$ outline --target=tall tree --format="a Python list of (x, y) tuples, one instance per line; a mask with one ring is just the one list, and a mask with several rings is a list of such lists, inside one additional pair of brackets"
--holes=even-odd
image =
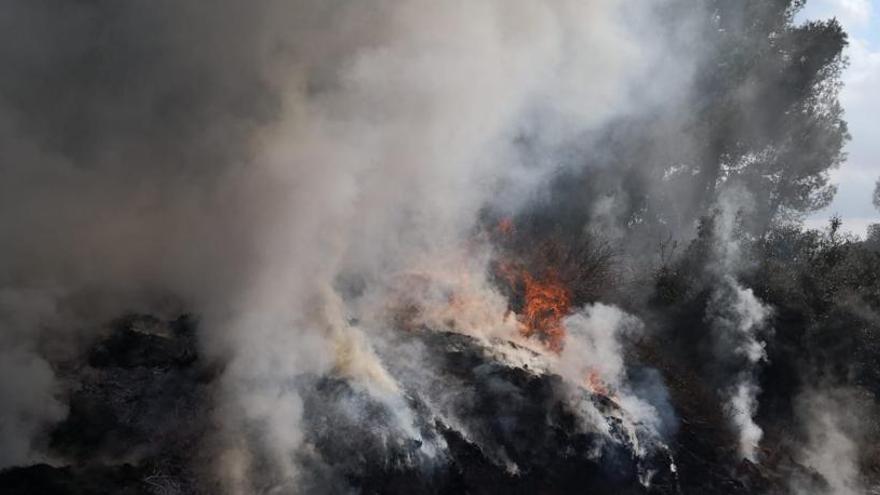
[(803, 6), (805, 0), (710, 0), (712, 24), (709, 33), (714, 53), (707, 57), (698, 86), (702, 100), (695, 124), (703, 140), (701, 158), (696, 170), (697, 187), (702, 193), (697, 197), (704, 207), (710, 204), (719, 188), (728, 182), (744, 183), (755, 197), (755, 224), (761, 231), (775, 219), (822, 208), (832, 200), (835, 189), (829, 182), (829, 170), (839, 165), (845, 157), (843, 147), (849, 136), (838, 99), (841, 72), (846, 62), (842, 52), (847, 43), (846, 34), (836, 20), (812, 21), (796, 26), (794, 16)]
[(880, 178), (878, 178), (877, 183), (876, 181), (875, 188), (873, 193), (872, 202), (876, 209), (880, 210)]

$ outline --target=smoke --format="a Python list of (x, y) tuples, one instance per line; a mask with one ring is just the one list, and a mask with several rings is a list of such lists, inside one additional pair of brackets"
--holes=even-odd
[(808, 495), (829, 493), (845, 495), (869, 492), (861, 476), (860, 455), (866, 450), (863, 442), (870, 430), (869, 421), (876, 414), (869, 400), (857, 390), (843, 387), (830, 388), (809, 388), (801, 392), (796, 399), (799, 422), (806, 433), (805, 445), (800, 453), (802, 464), (816, 470), (824, 479), (827, 485), (818, 487), (797, 479), (793, 480), (793, 489), (796, 493)]
[[(698, 314), (710, 334), (712, 383), (737, 434), (741, 456), (754, 462), (764, 433), (757, 421), (770, 308), (747, 284), (751, 205), (760, 194), (734, 183), (738, 172), (772, 157), (753, 152), (737, 157), (714, 132), (736, 136), (750, 124), (748, 112), (728, 119), (713, 90), (744, 106), (759, 97), (757, 80), (779, 71), (747, 69), (740, 88), (701, 78), (695, 69), (733, 71), (754, 48), (704, 66), (700, 60), (722, 46), (725, 30), (770, 18), (769, 44), (777, 42), (785, 1), (752, 9), (670, 0), (495, 0), (231, 1), (133, 0), (0, 2), (0, 221), (0, 467), (51, 460), (46, 443), (50, 428), (65, 417), (71, 389), (62, 372), (104, 331), (103, 323), (127, 311), (198, 316), (200, 356), (221, 375), (212, 385), (211, 438), (204, 441), (211, 472), (230, 493), (345, 490), (344, 461), (321, 458), (330, 433), (359, 437), (385, 465), (439, 467), (448, 451), (439, 423), (514, 475), (539, 440), (520, 441), (516, 416), (484, 419), (473, 405), (484, 394), (557, 431), (572, 407), (583, 431), (625, 446), (643, 460), (652, 448), (672, 457), (662, 440), (677, 424), (661, 372), (641, 364), (632, 343), (669, 324), (645, 301), (654, 286), (614, 288), (651, 279), (658, 238), (670, 245), (693, 234), (695, 218), (707, 203), (715, 206), (705, 263)], [(807, 444), (801, 461), (824, 476), (835, 493), (858, 492), (858, 423), (825, 392), (809, 391), (797, 400)], [(549, 347), (539, 328), (523, 333), (523, 318), (490, 269), (507, 248), (522, 250), (525, 270), (544, 261), (564, 274), (531, 274), (535, 291), (558, 288), (551, 318), (536, 314), (533, 327), (550, 320), (566, 332)], [(527, 233), (502, 246), (486, 219), (528, 219)], [(540, 401), (510, 381), (560, 375), (539, 383)], [(457, 370), (434, 345), (446, 345), (475, 367)], [(619, 252), (625, 266), (611, 268)]]
[(57, 310), (54, 298), (48, 292), (21, 290), (0, 290), (0, 327), (4, 330), (0, 335), (0, 374), (4, 379), (0, 381), (0, 393), (4, 399), (0, 408), (0, 443), (3, 447), (0, 451), (0, 466), (16, 465), (37, 460), (46, 460), (40, 449), (41, 437), (47, 427), (66, 416), (66, 406), (59, 398), (59, 385), (49, 364), (39, 353), (39, 342), (33, 340), (29, 333), (49, 323), (47, 315), (54, 316)]
[[(283, 117), (266, 139), (260, 160), (279, 197), (272, 229), (261, 236), (260, 266), (247, 289), (245, 311), (298, 319), (258, 328), (233, 323), (231, 334), (267, 346), (257, 352), (271, 356), (280, 352), (302, 370), (314, 370), (300, 356), (298, 346), (278, 346), (282, 332), (325, 334), (330, 348), (316, 354), (335, 355), (333, 369), (347, 377), (393, 390), (395, 386), (350, 322), (352, 315), (333, 287), (339, 274), (360, 278), (368, 294), (384, 279), (458, 248), (469, 236), (477, 211), (505, 176), (503, 161), (521, 115), (548, 92), (568, 94), (571, 110), (590, 107), (590, 117), (581, 121), (587, 126), (606, 118), (619, 95), (610, 89), (629, 78), (627, 40), (615, 30), (614, 10), (600, 3), (586, 6), (571, 4), (536, 6), (525, 2), (512, 5), (498, 3), (442, 5), (417, 2), (380, 6), (382, 17), (362, 27), (365, 36), (342, 41), (340, 60), (320, 60), (315, 67), (297, 68), (283, 95)], [(620, 58), (588, 61), (586, 67), (564, 53), (612, 43), (621, 45)], [(316, 71), (331, 80), (304, 93), (299, 78), (311, 79)], [(284, 460), (299, 446), (291, 438), (273, 449)], [(251, 400), (243, 401), (247, 421), (263, 422), (264, 412), (250, 408)], [(585, 92), (571, 82), (586, 72), (597, 73)], [(349, 7), (333, 16), (369, 18), (363, 7)], [(596, 27), (596, 31), (566, 28), (573, 17)], [(320, 45), (339, 41), (332, 31), (308, 42)], [(291, 417), (278, 418), (288, 429), (299, 418)], [(281, 423), (266, 429), (275, 442), (274, 431)], [(296, 412), (295, 403), (279, 409)], [(233, 342), (231, 349), (239, 349), (244, 342)]]
[[(232, 474), (231, 487), (248, 492), (254, 470), (271, 469), (279, 486), (297, 482), (296, 452), (303, 448), (302, 399), (292, 381), (299, 375), (335, 373), (394, 403), (400, 390), (373, 350), (377, 324), (368, 317), (393, 281), (451, 253), (489, 249), (470, 245), (478, 211), (488, 203), (514, 210), (563, 161), (559, 149), (614, 118), (637, 110), (681, 86), (687, 66), (665, 63), (662, 34), (646, 23), (654, 3), (628, 7), (612, 1), (356, 2), (219, 2), (207, 9), (194, 2), (82, 2), (69, 5), (48, 0), (0, 5), (0, 60), (11, 70), (0, 85), (0, 176), (0, 286), (5, 293), (43, 293), (50, 302), (3, 340), (3, 365), (34, 394), (3, 406), (4, 465), (20, 463), (35, 454), (26, 447), (42, 428), (64, 415), (61, 396), (36, 344), (134, 308), (157, 312), (186, 308), (203, 318), (201, 340), (209, 357), (225, 362), (218, 422), (223, 427), (218, 470)], [(20, 319), (33, 309), (16, 303), (2, 306), (3, 321)], [(475, 287), (487, 288), (484, 269), (469, 269)], [(524, 135), (535, 145), (526, 157), (517, 142)], [(471, 333), (488, 334), (473, 321), (465, 323)], [(22, 429), (13, 420), (29, 417)]]
[(724, 191), (720, 197), (718, 213), (715, 218), (713, 242), (714, 262), (710, 267), (716, 278), (713, 291), (707, 304), (705, 317), (713, 332), (715, 356), (718, 360), (725, 383), (721, 392), (727, 398), (726, 411), (739, 436), (739, 450), (741, 455), (752, 462), (756, 461), (756, 450), (764, 433), (753, 419), (757, 412), (760, 389), (757, 383), (757, 366), (766, 359), (765, 345), (758, 335), (771, 313), (770, 309), (758, 300), (751, 289), (743, 287), (736, 278), (737, 272), (743, 269), (741, 245), (736, 232), (739, 224), (737, 218), (749, 200), (748, 195), (741, 190), (733, 188)]
[(5, 399), (0, 416), (0, 441), (3, 445), (3, 449), (0, 453), (0, 465), (7, 466), (43, 460), (42, 456), (36, 455), (32, 444), (37, 436), (49, 425), (64, 418), (67, 408), (56, 399), (57, 384), (49, 364), (44, 360), (29, 352), (14, 349), (4, 350), (0, 357), (0, 373), (7, 377), (26, 377), (28, 381), (5, 381), (0, 384), (0, 391)]
[(754, 462), (757, 448), (762, 436), (762, 431), (753, 419), (758, 407), (757, 398), (760, 390), (756, 382), (757, 365), (766, 358), (763, 342), (758, 339), (756, 332), (761, 329), (769, 313), (769, 309), (758, 301), (751, 290), (743, 288), (729, 275), (722, 282), (712, 295), (708, 305), (706, 317), (715, 333), (715, 348), (718, 359), (727, 366), (727, 379), (729, 383), (722, 392), (727, 398), (727, 411), (736, 429), (740, 435), (740, 453), (746, 458)]
[(599, 304), (588, 307), (566, 318), (564, 324), (568, 331), (566, 346), (560, 356), (560, 367), (569, 370), (561, 374), (575, 380), (583, 378), (588, 370), (594, 370), (612, 385), (619, 385), (623, 375), (624, 369), (622, 350), (619, 333), (636, 331), (640, 324), (638, 320), (615, 307)]
[[(668, 412), (668, 403), (658, 399), (657, 394), (665, 394), (665, 388), (662, 381), (652, 382), (648, 379), (633, 383), (630, 379), (632, 373), (625, 362), (625, 345), (639, 337), (643, 330), (643, 323), (636, 317), (628, 314), (616, 307), (598, 303), (583, 308), (565, 319), (564, 323), (567, 333), (566, 345), (556, 361), (552, 362), (551, 369), (574, 385), (584, 387), (592, 393), (612, 398), (626, 416), (619, 420), (630, 436), (634, 451), (642, 457), (647, 453), (647, 448), (659, 446), (663, 431), (667, 426), (663, 414)], [(592, 423), (591, 427), (607, 433), (614, 427), (596, 411), (590, 411), (588, 406), (586, 421)]]

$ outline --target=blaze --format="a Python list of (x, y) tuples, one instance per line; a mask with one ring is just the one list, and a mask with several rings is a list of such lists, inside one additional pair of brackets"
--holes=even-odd
[(542, 277), (533, 276), (529, 271), (509, 263), (501, 263), (498, 268), (499, 273), (513, 288), (522, 283), (524, 302), (518, 318), (521, 334), (528, 338), (537, 338), (550, 350), (557, 353), (561, 352), (564, 346), (566, 332), (563, 321), (570, 312), (572, 296), (569, 290), (561, 281), (554, 271), (547, 270)]
[(584, 381), (585, 383), (585, 388), (594, 394), (610, 398), (613, 398), (609, 389), (600, 375), (595, 369), (590, 369), (587, 374)]
[(523, 276), (523, 280), (525, 287), (525, 301), (522, 318), (524, 336), (529, 337), (537, 336), (551, 351), (558, 353), (562, 351), (566, 332), (564, 327), (563, 320), (569, 313), (571, 302), (571, 297), (569, 292), (554, 273), (549, 273), (544, 279), (536, 279), (526, 272)]
[(497, 229), (501, 234), (508, 235), (512, 234), (514, 231), (514, 225), (513, 220), (509, 217), (504, 217), (497, 223)]

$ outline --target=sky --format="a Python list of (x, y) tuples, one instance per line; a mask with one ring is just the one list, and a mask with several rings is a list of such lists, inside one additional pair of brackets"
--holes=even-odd
[(849, 34), (850, 43), (846, 52), (849, 59), (849, 66), (843, 76), (844, 87), (840, 95), (852, 137), (847, 147), (848, 159), (840, 168), (832, 173), (833, 180), (838, 186), (838, 192), (833, 202), (829, 207), (810, 216), (806, 221), (807, 225), (814, 227), (826, 224), (829, 217), (837, 213), (843, 220), (843, 228), (864, 237), (868, 224), (880, 222), (880, 213), (873, 207), (871, 199), (875, 183), (880, 175), (880, 0), (809, 0), (805, 9), (799, 16), (799, 20), (837, 17)]

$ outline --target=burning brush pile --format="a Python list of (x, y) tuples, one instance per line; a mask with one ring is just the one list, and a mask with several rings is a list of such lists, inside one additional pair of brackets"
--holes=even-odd
[[(294, 486), (306, 493), (627, 493), (679, 494), (690, 480), (681, 480), (674, 448), (669, 444), (677, 430), (669, 396), (659, 372), (633, 358), (643, 327), (641, 320), (613, 306), (596, 302), (597, 288), (612, 283), (615, 255), (609, 247), (586, 236), (567, 243), (552, 235), (532, 244), (535, 233), (504, 218), (478, 235), (475, 241), (494, 245), (489, 259), (476, 260), (489, 268), (483, 278), (468, 270), (475, 260), (462, 258), (396, 277), (378, 310), (351, 321), (351, 328), (365, 328), (383, 321), (388, 330), (370, 344), (340, 341), (335, 366), (327, 373), (290, 376), (287, 386), (301, 398), (301, 447), (293, 453), (298, 469)], [(217, 413), (218, 381), (225, 365), (199, 358), (191, 318), (164, 322), (152, 317), (133, 315), (114, 322), (79, 362), (60, 363), (64, 378), (73, 392), (70, 415), (50, 433), (51, 449), (78, 462), (62, 469), (43, 465), (7, 470), (0, 477), (4, 493), (208, 493), (222, 486), (204, 467), (215, 441), (204, 417)], [(267, 457), (249, 461), (247, 490), (269, 494), (289, 484)], [(723, 487), (717, 493), (746, 493), (748, 488), (731, 473), (705, 473), (697, 485)]]
[[(217, 431), (216, 419), (226, 415), (223, 377), (235, 363), (203, 356), (198, 340), (200, 323), (188, 316), (165, 321), (149, 315), (129, 315), (107, 324), (79, 355), (52, 363), (69, 395), (69, 412), (45, 436), (46, 449), (67, 465), (39, 463), (0, 471), (0, 489), (8, 494), (196, 494), (226, 491), (237, 482), (241, 493), (489, 494), (498, 493), (718, 494), (789, 493), (793, 482), (813, 490), (831, 489), (827, 479), (792, 456), (776, 429), (758, 451), (762, 430), (753, 423), (753, 411), (725, 408), (726, 389), (708, 389), (711, 378), (694, 376), (694, 365), (670, 360), (669, 351), (680, 344), (658, 345), (643, 320), (610, 303), (609, 287), (623, 283), (616, 251), (585, 231), (568, 238), (544, 225), (504, 218), (480, 230), (464, 253), (391, 278), (380, 299), (350, 283), (347, 298), (361, 311), (348, 319), (346, 335), (336, 335), (334, 364), (321, 373), (284, 374), (283, 391), (298, 397), (296, 416), (275, 408), (284, 402), (269, 402), (267, 413), (300, 420), (288, 430), (256, 424), (244, 446), (230, 445)], [(767, 316), (751, 292), (732, 284), (708, 295), (709, 312), (701, 324), (739, 326), (725, 331), (741, 345), (754, 342), (745, 333)], [(264, 430), (297, 435), (282, 440), (295, 473), (284, 471), (260, 438)], [(742, 368), (759, 361), (744, 351), (734, 364)], [(730, 297), (733, 304), (713, 309), (721, 297)], [(219, 464), (230, 470), (219, 474), (211, 468)], [(733, 394), (729, 403), (750, 400)]]
[[(658, 410), (670, 407), (663, 398), (655, 405), (639, 398), (634, 387), (663, 386), (646, 370), (633, 371), (640, 376), (631, 382), (622, 363), (625, 342), (639, 334), (640, 321), (614, 307), (590, 302), (595, 284), (604, 284), (611, 275), (612, 250), (585, 239), (564, 248), (556, 238), (536, 246), (530, 245), (511, 220), (506, 217), (480, 235), (497, 245), (489, 265), (489, 286), (477, 286), (476, 277), (433, 270), (404, 277), (387, 314), (398, 330), (379, 350), (379, 357), (400, 385), (414, 412), (427, 416), (414, 457), (428, 456), (459, 484), (454, 492), (489, 493), (501, 488), (517, 491), (548, 490), (552, 493), (566, 493), (587, 487), (598, 492), (635, 493), (675, 493), (678, 486), (675, 462), (664, 440), (665, 425)], [(412, 467), (426, 464), (421, 458)]]

